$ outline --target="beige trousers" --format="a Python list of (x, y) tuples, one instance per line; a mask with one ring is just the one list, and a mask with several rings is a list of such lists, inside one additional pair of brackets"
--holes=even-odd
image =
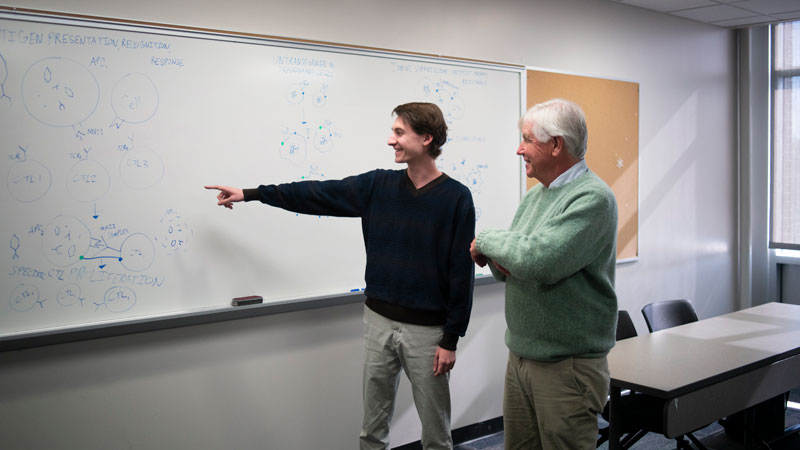
[(570, 358), (556, 362), (541, 362), (521, 358), (509, 351), (505, 383), (503, 409), (505, 450), (584, 450), (595, 449), (598, 430), (598, 416), (607, 401), (610, 377), (606, 358), (588, 359)]
[(410, 382), (415, 406), (422, 424), (421, 444), (425, 450), (452, 449), (450, 422), (451, 407), (448, 375), (433, 376), (433, 363), (435, 351), (443, 335), (442, 327), (412, 325), (390, 320), (365, 307), (364, 312), (365, 356), (363, 387), (364, 416), (360, 438), (360, 450), (389, 449), (389, 426), (393, 414), (395, 397), (401, 369), (405, 372)]

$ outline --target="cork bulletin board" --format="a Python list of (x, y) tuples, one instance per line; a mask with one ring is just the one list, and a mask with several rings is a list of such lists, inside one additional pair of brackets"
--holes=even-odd
[[(554, 98), (564, 98), (575, 102), (580, 105), (586, 114), (589, 137), (586, 158), (588, 166), (610, 186), (616, 195), (619, 210), (617, 260), (635, 259), (638, 255), (638, 161), (639, 87), (638, 83), (534, 70), (527, 70), (527, 107)], [(534, 179), (528, 179), (528, 189), (538, 182)]]

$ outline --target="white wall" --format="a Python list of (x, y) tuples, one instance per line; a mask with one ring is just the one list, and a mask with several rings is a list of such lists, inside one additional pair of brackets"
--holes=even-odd
[[(110, 2), (95, 0), (6, 0), (4, 4), (18, 7), (317, 40), (495, 61), (640, 83), (639, 261), (618, 266), (617, 285), (621, 308), (632, 310), (639, 333), (647, 331), (638, 312), (649, 301), (673, 298), (692, 298), (702, 319), (736, 309), (737, 231), (737, 179), (735, 41), (733, 32), (610, 2), (590, 0), (405, 1), (364, 0), (268, 2), (251, 0)], [(54, 346), (0, 354), (0, 448), (9, 449), (169, 449), (267, 448), (272, 449), (355, 448), (360, 421), (361, 305), (354, 304), (315, 310)], [(476, 287), (473, 319), (466, 338), (461, 341), (452, 378), (454, 428), (500, 416), (504, 365), (502, 285)], [(393, 447), (419, 439), (419, 425), (405, 380), (401, 387), (391, 438)]]

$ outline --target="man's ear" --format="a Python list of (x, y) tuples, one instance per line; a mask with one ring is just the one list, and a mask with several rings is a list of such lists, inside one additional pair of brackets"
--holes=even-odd
[(423, 146), (427, 146), (431, 144), (433, 140), (433, 136), (430, 134), (425, 134), (423, 137)]
[(552, 137), (554, 144), (554, 146), (551, 154), (555, 157), (557, 156), (564, 151), (564, 142), (563, 137), (559, 136), (555, 136), (553, 137)]

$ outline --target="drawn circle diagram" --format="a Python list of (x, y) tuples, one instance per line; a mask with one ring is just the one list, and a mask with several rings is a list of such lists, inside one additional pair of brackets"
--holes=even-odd
[(81, 293), (81, 289), (79, 285), (75, 283), (70, 283), (61, 287), (57, 293), (56, 298), (57, 302), (64, 307), (68, 307), (73, 305), (80, 301)]
[(37, 287), (29, 284), (24, 283), (17, 286), (12, 293), (9, 300), (10, 305), (15, 311), (24, 312), (29, 310), (39, 301), (40, 295)]
[(187, 248), (192, 232), (186, 223), (178, 215), (167, 215), (161, 219), (161, 224), (162, 230), (155, 239), (168, 254), (172, 255), (185, 250)]
[(136, 233), (127, 237), (123, 242), (120, 250), (121, 258), (121, 264), (127, 269), (133, 272), (140, 272), (151, 266), (155, 256), (155, 249), (151, 240), (145, 235), (141, 233)]
[(73, 216), (65, 215), (59, 215), (46, 226), (43, 237), (43, 249), (45, 257), (53, 264), (60, 266), (68, 266), (79, 260), (87, 251), (91, 242), (91, 234), (89, 229), (79, 220)]
[(7, 65), (5, 59), (1, 53), (0, 55), (0, 85), (2, 85), (7, 81), (8, 75)]
[(315, 107), (321, 107), (325, 105), (327, 101), (327, 96), (324, 90), (320, 90), (315, 94), (313, 98), (313, 102), (312, 102)]
[(325, 153), (329, 151), (333, 148), (333, 133), (329, 128), (324, 126), (320, 126), (315, 133), (314, 141), (314, 145), (317, 150), (321, 152)]
[(5, 84), (8, 78), (8, 74), (7, 65), (5, 60), (2, 54), (0, 54), (0, 100), (4, 99), (9, 100), (9, 98), (5, 92)]
[(131, 151), (126, 153), (120, 164), (120, 172), (123, 182), (128, 186), (134, 189), (145, 189), (156, 185), (162, 178), (164, 174), (164, 165), (159, 155), (149, 148), (135, 148)]
[(104, 296), (104, 303), (108, 310), (112, 312), (119, 313), (130, 310), (136, 302), (136, 296), (134, 291), (127, 287), (121, 286), (116, 286), (107, 290)]
[(467, 185), (471, 191), (475, 194), (479, 193), (481, 186), (483, 182), (481, 174), (478, 170), (473, 170), (467, 177)]
[(418, 86), (422, 93), (423, 97), (427, 98), (432, 96), (436, 89), (434, 82), (430, 79), (426, 77), (421, 79), (418, 83)]
[(7, 81), (8, 75), (7, 65), (5, 59), (1, 53), (0, 55), (0, 86), (4, 84)]
[(130, 123), (140, 123), (149, 120), (155, 113), (158, 107), (159, 102), (159, 98), (157, 90), (154, 84), (146, 75), (136, 73), (126, 75), (118, 81), (113, 90), (111, 100), (112, 104), (112, 108), (117, 116), (124, 121)]
[(421, 91), (423, 98), (429, 98), (441, 108), (446, 120), (450, 121), (462, 118), (466, 109), (463, 101), (456, 91), (458, 89), (451, 84), (445, 81), (440, 81), (436, 82), (424, 76), (418, 83), (418, 89)]
[(74, 198), (79, 201), (88, 202), (96, 200), (104, 196), (109, 189), (111, 180), (108, 172), (102, 164), (92, 160), (84, 160), (77, 163), (71, 170), (67, 178), (66, 188), (68, 193)]
[(37, 161), (32, 160), (28, 160), (14, 163), (9, 171), (7, 182), (7, 186), (11, 195), (17, 200), (21, 202), (33, 202), (41, 198), (48, 192), (51, 185), (52, 179), (50, 171), (43, 165)]
[(437, 98), (437, 102), (440, 106), (446, 118), (457, 119), (463, 117), (465, 108), (463, 102), (460, 97), (445, 89), (440, 88), (436, 90)]
[(85, 67), (79, 63), (70, 59), (58, 57), (53, 57), (40, 60), (27, 69), (22, 81), (22, 98), (26, 109), (31, 116), (44, 124), (56, 127), (72, 126), (85, 120), (95, 111), (99, 100), (99, 86), (93, 74)]
[(305, 95), (305, 89), (306, 83), (298, 83), (289, 87), (286, 94), (287, 101), (291, 104), (297, 104), (301, 103), (304, 99)]
[(294, 133), (281, 142), (280, 156), (284, 159), (287, 159), (295, 165), (300, 165), (305, 161), (306, 155), (306, 139)]

